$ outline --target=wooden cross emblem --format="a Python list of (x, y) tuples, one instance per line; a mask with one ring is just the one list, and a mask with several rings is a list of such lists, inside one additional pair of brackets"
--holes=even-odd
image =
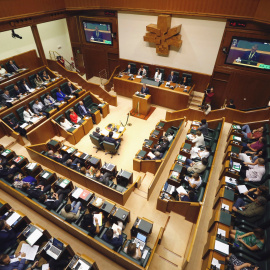
[(157, 24), (150, 24), (146, 26), (146, 30), (150, 33), (146, 33), (144, 37), (144, 41), (157, 44), (156, 45), (156, 52), (159, 54), (164, 55), (168, 55), (169, 53), (169, 49), (170, 45), (180, 48), (182, 44), (181, 35), (179, 34), (181, 29), (181, 25), (176, 26), (171, 28), (171, 16), (169, 15), (159, 15)]

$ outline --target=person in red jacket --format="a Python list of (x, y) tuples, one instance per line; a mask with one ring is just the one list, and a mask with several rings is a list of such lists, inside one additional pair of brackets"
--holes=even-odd
[(211, 90), (206, 90), (205, 95), (205, 104), (211, 104), (211, 101), (214, 95), (214, 90), (212, 86), (210, 89)]
[(73, 109), (70, 109), (70, 119), (73, 123), (77, 124), (81, 119), (75, 112)]

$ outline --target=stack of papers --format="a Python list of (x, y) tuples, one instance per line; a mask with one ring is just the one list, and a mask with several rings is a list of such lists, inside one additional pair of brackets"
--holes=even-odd
[(214, 249), (217, 251), (219, 251), (227, 255), (229, 255), (229, 245), (224, 243), (217, 240), (215, 240), (215, 245)]
[(119, 133), (121, 133), (124, 129), (125, 128), (121, 126), (118, 130)]
[(24, 128), (28, 126), (28, 125), (29, 124), (25, 123), (19, 126), (22, 128)]
[(241, 126), (239, 125), (232, 125), (233, 130), (234, 129), (241, 130)]
[(115, 139), (118, 139), (119, 138), (119, 134), (117, 134), (117, 133), (113, 131), (113, 136), (111, 136)]
[(79, 188), (78, 188), (73, 192), (72, 197), (75, 197), (73, 198), (78, 199), (81, 194), (83, 191), (83, 189)]
[(240, 194), (244, 193), (248, 191), (247, 187), (244, 185), (238, 185), (237, 187)]
[(42, 266), (42, 270), (49, 270), (49, 264), (43, 264)]
[(22, 247), (20, 251), (21, 253), (25, 253), (27, 255), (24, 257), (26, 260), (30, 260), (33, 261), (34, 260), (38, 250), (39, 246), (38, 245), (34, 245), (32, 248), (29, 244), (22, 244)]
[(149, 152), (147, 155), (148, 157), (152, 159), (156, 157), (155, 156), (152, 152)]
[(6, 223), (10, 226), (12, 226), (20, 217), (20, 215), (18, 213), (14, 212), (6, 221)]
[(194, 121), (193, 120), (192, 125), (199, 126), (200, 124), (200, 122)]
[[(76, 263), (72, 269), (81, 270), (89, 270), (90, 269), (89, 265), (86, 264), (86, 263), (79, 259), (77, 263)], [(78, 263), (80, 265), (78, 268)]]
[(114, 237), (118, 237), (119, 235), (118, 230), (119, 228), (121, 232), (122, 230), (122, 228), (116, 224), (114, 223), (112, 227), (112, 229), (114, 232), (113, 238)]
[(185, 194), (187, 195), (188, 194), (187, 191), (182, 187), (184, 186), (180, 186), (175, 190), (179, 193), (177, 194), (182, 194), (180, 193)]
[(148, 253), (148, 250), (144, 250), (144, 251), (142, 255), (142, 259), (145, 259)]
[(109, 133), (110, 132), (105, 129), (104, 128), (101, 132), (101, 134), (105, 135), (103, 136), (108, 136)]
[(43, 178), (47, 178), (49, 175), (49, 173), (47, 172), (42, 175)]
[(65, 188), (66, 188), (66, 186), (71, 182), (69, 180), (65, 179), (60, 183), (60, 187)]
[(224, 237), (226, 237), (226, 231), (218, 228), (217, 234), (219, 234)]
[(237, 185), (236, 179), (226, 176), (225, 177), (225, 182), (233, 185)]

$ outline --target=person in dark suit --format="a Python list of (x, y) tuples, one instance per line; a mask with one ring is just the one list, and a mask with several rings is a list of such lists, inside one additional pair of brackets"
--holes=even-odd
[(0, 242), (1, 240), (0, 250), (1, 254), (3, 252), (8, 248), (16, 244), (17, 238), (17, 234), (15, 230), (7, 224), (5, 220), (0, 220)]
[(93, 37), (95, 41), (103, 41), (103, 39), (102, 35), (99, 30), (97, 26), (95, 28), (95, 32), (93, 32)]
[(152, 159), (150, 156), (146, 156), (145, 160), (160, 160), (162, 158), (163, 154), (157, 151), (155, 153), (154, 151), (154, 156)]
[(29, 183), (27, 183), (27, 182), (22, 185), (22, 190), (29, 195), (29, 197), (37, 199), (45, 193), (51, 190), (51, 186), (50, 184), (46, 185), (45, 181), (42, 181), (38, 184), (40, 185), (32, 185)]
[(167, 137), (163, 137), (161, 142), (158, 144), (154, 145), (154, 146), (152, 150), (151, 149), (152, 153), (155, 153), (156, 151), (160, 153), (164, 154), (164, 152), (168, 149), (169, 143), (168, 139)]
[(98, 127), (96, 127), (96, 131), (93, 132), (93, 136), (94, 136), (99, 139), (100, 142), (102, 142), (104, 138), (104, 136), (100, 134), (100, 128)]
[(184, 76), (184, 78), (183, 76), (180, 82), (181, 85), (189, 86), (189, 84), (187, 80), (187, 77)]
[(135, 74), (135, 70), (132, 68), (130, 64), (129, 64), (125, 70), (124, 71), (125, 73), (130, 74)]
[(177, 76), (175, 76), (173, 71), (170, 72), (172, 73), (168, 76), (167, 81), (170, 82), (176, 83), (177, 81)]
[(236, 107), (234, 103), (234, 101), (235, 100), (231, 99), (230, 98), (229, 103), (230, 104), (226, 105), (226, 108), (236, 109)]
[(92, 120), (94, 124), (96, 124), (95, 120), (94, 120), (92, 111), (91, 110), (91, 109), (86, 108), (84, 105), (83, 101), (79, 101), (78, 111), (79, 113), (82, 117), (87, 116), (88, 116), (92, 117)]
[(113, 138), (112, 139), (113, 133), (111, 130), (109, 133), (109, 137), (104, 137), (103, 141), (109, 142), (115, 144), (115, 146), (118, 146), (120, 144), (121, 140), (119, 139), (117, 140)]
[(8, 90), (5, 90), (1, 97), (1, 101), (2, 105), (7, 106), (9, 108), (13, 106), (11, 102), (9, 102), (7, 101), (11, 99), (11, 97)]
[(119, 237), (113, 237), (114, 233), (113, 229), (109, 228), (106, 232), (102, 237), (102, 239), (116, 248), (120, 247), (121, 246), (123, 242), (123, 237), (122, 232), (119, 227), (117, 230), (117, 231), (119, 235)]
[(24, 79), (20, 87), (20, 89), (22, 94), (29, 93), (29, 92), (31, 89), (32, 88), (28, 85), (26, 80)]
[(12, 164), (10, 167), (6, 166), (0, 165), (0, 178), (3, 178), (8, 181), (12, 181), (13, 178), (16, 173), (21, 172), (20, 168), (16, 167), (16, 165)]
[(27, 139), (26, 130), (23, 128), (21, 128), (17, 121), (14, 119), (12, 120), (8, 117), (6, 122), (8, 125), (9, 126), (16, 132), (17, 132), (22, 136), (26, 137)]
[(14, 91), (15, 89), (14, 93), (14, 97), (18, 99), (22, 96), (22, 94), (17, 85), (14, 85)]
[(16, 66), (12, 60), (10, 60), (8, 65), (8, 69), (10, 73), (16, 72), (20, 69), (19, 68), (17, 65)]
[(80, 94), (76, 93), (76, 91), (78, 89), (73, 89), (73, 86), (71, 82), (69, 81), (66, 87), (66, 91), (68, 95), (75, 95), (76, 97), (77, 99), (79, 95)]
[(256, 44), (254, 45), (253, 45), (250, 51), (245, 52), (243, 56), (242, 57), (243, 60), (245, 60), (259, 62), (259, 56), (260, 56), (258, 52), (257, 54), (258, 45)]
[(66, 161), (69, 157), (69, 156), (70, 155), (66, 154), (63, 156), (59, 154), (60, 155), (53, 154), (55, 153), (51, 150), (49, 150), (47, 154), (47, 158), (48, 157), (56, 161), (57, 162), (62, 163)]
[(149, 87), (148, 89), (145, 83), (144, 83), (141, 89), (140, 93), (143, 94), (147, 95), (150, 94), (149, 89)]

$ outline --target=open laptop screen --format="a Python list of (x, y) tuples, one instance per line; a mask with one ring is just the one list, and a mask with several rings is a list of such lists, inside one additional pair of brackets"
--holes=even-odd
[(146, 236), (143, 235), (139, 233), (138, 232), (136, 238), (144, 242), (146, 242)]
[(55, 238), (53, 240), (53, 245), (58, 248), (58, 249), (63, 250), (63, 243), (58, 240)]

